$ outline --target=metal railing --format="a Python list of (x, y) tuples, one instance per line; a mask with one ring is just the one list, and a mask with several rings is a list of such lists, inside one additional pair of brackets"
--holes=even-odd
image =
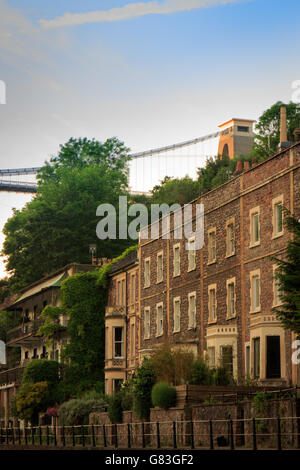
[(40, 317), (35, 320), (29, 321), (15, 327), (7, 332), (7, 343), (8, 343), (14, 340), (19, 339), (31, 333), (35, 333), (44, 322), (44, 319)]
[(278, 417), (276, 418), (260, 418), (238, 419), (150, 422), (127, 423), (117, 424), (95, 424), (75, 426), (49, 426), (0, 428), (0, 446), (19, 447), (27, 446), (44, 447), (71, 447), (111, 448), (128, 449), (132, 448), (149, 449), (221, 449), (226, 449), (230, 450), (239, 449), (260, 450), (265, 449), (300, 449), (300, 417)]

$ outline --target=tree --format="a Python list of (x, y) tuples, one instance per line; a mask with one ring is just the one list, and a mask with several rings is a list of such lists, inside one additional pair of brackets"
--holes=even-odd
[(279, 266), (276, 270), (275, 277), (278, 282), (281, 304), (281, 305), (272, 309), (275, 312), (285, 328), (300, 334), (300, 221), (290, 214), (286, 212), (285, 223), (286, 226), (292, 235), (292, 238), (289, 242), (287, 247), (285, 259), (274, 258)]
[(152, 203), (160, 204), (165, 203), (171, 205), (174, 203), (178, 203), (182, 205), (188, 203), (194, 199), (199, 195), (199, 186), (198, 182), (193, 180), (187, 176), (180, 179), (178, 178), (174, 179), (169, 177), (165, 177), (161, 182), (161, 184), (153, 187), (152, 192)]
[(53, 405), (53, 399), (50, 392), (47, 382), (43, 381), (44, 382), (30, 383), (23, 383), (17, 393), (15, 401), (16, 409), (18, 417), (22, 419), (30, 420), (32, 425), (38, 425), (38, 414), (46, 410), (49, 406)]
[(300, 126), (300, 111), (297, 105), (292, 102), (285, 104), (279, 101), (266, 110), (259, 118), (255, 127), (257, 132), (255, 139), (252, 155), (258, 158), (259, 161), (262, 161), (274, 154), (278, 152), (278, 145), (280, 142), (280, 109), (282, 105), (286, 106), (287, 116), (287, 133), (288, 141), (294, 141), (294, 134), (295, 128)]
[(22, 210), (14, 210), (14, 214), (7, 222), (4, 228), (5, 240), (2, 253), (7, 259), (6, 267), (11, 276), (10, 282), (14, 292), (71, 262), (90, 263), (89, 244), (96, 243), (98, 248), (98, 256), (112, 258), (120, 253), (133, 242), (129, 240), (99, 240), (96, 236), (96, 226), (100, 219), (96, 215), (96, 209), (102, 203), (112, 203), (117, 209), (119, 195), (126, 195), (128, 183), (128, 149), (114, 137), (103, 143), (94, 140), (80, 139), (72, 139), (60, 148), (59, 154), (45, 164), (38, 174), (38, 193)]

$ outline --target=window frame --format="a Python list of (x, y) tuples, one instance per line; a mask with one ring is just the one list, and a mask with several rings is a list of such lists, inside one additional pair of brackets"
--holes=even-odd
[[(235, 218), (230, 218), (226, 223), (226, 258), (230, 257), (235, 255)], [(230, 245), (230, 240), (229, 236), (230, 232), (230, 228), (232, 225), (233, 243), (233, 249), (230, 253), (229, 249)]]
[[(177, 243), (173, 245), (173, 277), (177, 277), (180, 276), (181, 272), (181, 251), (181, 244), (179, 243)], [(178, 249), (178, 264), (177, 263), (176, 265), (175, 253)], [(176, 268), (177, 264), (178, 266), (178, 272), (176, 272)]]
[[(190, 272), (195, 270), (196, 268), (196, 250), (195, 248), (192, 250), (187, 250), (188, 254), (188, 267), (187, 271)], [(195, 236), (188, 238), (188, 243), (189, 245), (192, 241), (193, 242), (195, 246)], [(191, 267), (191, 264), (191, 260), (193, 260), (193, 263)]]
[[(272, 239), (275, 239), (284, 235), (284, 225), (283, 220), (284, 222), (283, 213), (283, 207), (284, 199), (283, 194), (282, 194), (277, 197), (273, 199), (272, 200), (272, 224), (273, 228), (272, 235)], [(278, 219), (277, 214), (277, 207), (280, 205), (282, 207), (281, 211), (282, 223), (282, 227), (281, 232), (277, 230)]]
[[(163, 331), (164, 327), (163, 322), (163, 302), (160, 302), (156, 304), (156, 337), (164, 336), (163, 335)], [(159, 308), (161, 308), (161, 331), (159, 328), (159, 321), (160, 319), (158, 315)]]
[[(181, 331), (181, 300), (180, 296), (178, 296), (173, 298), (173, 333), (177, 333)], [(176, 320), (175, 322), (176, 316), (176, 310), (175, 305), (179, 305), (178, 319), (179, 319), (178, 323), (178, 327), (177, 329), (175, 328), (176, 324)]]
[[(163, 250), (162, 250), (157, 253), (157, 280), (156, 282), (157, 284), (163, 282)], [(161, 259), (161, 277), (159, 277), (159, 259)]]
[[(196, 291), (195, 291), (188, 293), (188, 329), (195, 329), (197, 326), (196, 315), (197, 311), (196, 300)], [(191, 298), (194, 298), (194, 303), (193, 324), (191, 321)]]
[[(260, 245), (261, 243), (261, 233), (260, 214), (260, 206), (255, 206), (257, 207), (251, 208), (249, 213), (250, 227), (250, 232), (249, 230), (250, 236), (250, 248), (252, 248)], [(258, 215), (258, 239), (256, 242), (254, 239), (254, 223), (253, 223), (255, 215)]]
[[(260, 269), (257, 269), (250, 272), (250, 313), (256, 313), (261, 311), (261, 274)], [(254, 298), (254, 290), (253, 279), (255, 278), (258, 277), (259, 281), (259, 305), (256, 307), (255, 307), (253, 302)]]
[[(125, 342), (124, 333), (125, 335), (124, 327), (122, 326), (113, 326), (113, 359), (124, 359), (125, 355)], [(115, 330), (118, 328), (122, 330), (122, 340), (120, 341), (116, 341), (115, 336)], [(121, 344), (121, 353), (123, 353), (119, 356), (118, 357), (115, 353), (115, 349), (116, 343)]]
[[(217, 285), (215, 282), (214, 284), (210, 284), (208, 287), (208, 322), (209, 324), (213, 324), (217, 322)], [(214, 291), (214, 305), (215, 309), (214, 314), (215, 314), (214, 318), (212, 318), (211, 311), (211, 292)]]
[[(216, 263), (217, 259), (217, 242), (216, 231), (216, 227), (213, 227), (208, 230), (208, 256), (207, 265), (210, 265)], [(212, 246), (211, 242), (212, 238), (212, 234), (214, 234), (214, 257), (213, 259), (211, 255), (212, 253)]]
[[(144, 259), (144, 288), (149, 288), (151, 284), (151, 257), (148, 257)], [(147, 271), (148, 273), (148, 280), (147, 277)], [(146, 266), (148, 266), (147, 270), (146, 267)], [(149, 272), (148, 270), (149, 267)]]
[[(226, 300), (227, 310), (226, 318), (229, 319), (235, 318), (236, 316), (236, 278), (234, 277), (226, 280), (226, 288), (227, 296)], [(230, 312), (230, 299), (231, 301), (229, 294), (229, 287), (232, 286), (233, 284), (233, 304), (234, 308), (233, 309), (233, 313)]]
[[(148, 307), (144, 307), (144, 340), (150, 339), (151, 335), (151, 316), (150, 314), (151, 310), (150, 306), (146, 306)], [(148, 316), (148, 321), (146, 321), (147, 319)]]

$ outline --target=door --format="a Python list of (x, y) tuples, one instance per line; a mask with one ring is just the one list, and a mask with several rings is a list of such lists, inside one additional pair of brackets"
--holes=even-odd
[(280, 345), (280, 336), (267, 336), (267, 375), (266, 373), (267, 378), (281, 378), (281, 368)]

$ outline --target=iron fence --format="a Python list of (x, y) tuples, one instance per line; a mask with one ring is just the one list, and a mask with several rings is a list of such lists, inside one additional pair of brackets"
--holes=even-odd
[(41, 446), (45, 447), (76, 448), (81, 447), (111, 449), (189, 449), (250, 449), (254, 450), (267, 449), (300, 449), (300, 417), (278, 417), (276, 418), (262, 418), (184, 421), (144, 422), (113, 424), (94, 424), (75, 426), (48, 426), (0, 428), (0, 446), (21, 447), (25, 446), (37, 448)]

